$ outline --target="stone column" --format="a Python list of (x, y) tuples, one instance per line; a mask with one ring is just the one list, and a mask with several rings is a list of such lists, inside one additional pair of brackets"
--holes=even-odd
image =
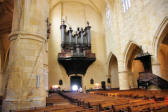
[(126, 90), (130, 89), (129, 84), (128, 71), (126, 65), (125, 67), (126, 64), (122, 61), (118, 61), (118, 69), (119, 73), (118, 71), (119, 81), (119, 86), (120, 90)]
[(43, 63), (43, 57), (44, 51), (45, 41), (47, 37), (47, 26), (46, 22), (48, 15), (48, 0), (15, 0), (14, 3), (14, 14), (13, 19), (12, 32), (9, 37), (9, 39), (11, 42), (10, 48), (9, 59), (7, 70), (6, 72), (8, 76), (7, 81), (8, 79), (8, 82), (6, 86), (7, 87), (5, 99), (3, 102), (3, 112), (9, 112), (9, 110), (15, 110), (26, 109), (36, 107), (44, 107), (46, 104), (46, 94), (44, 82)]
[(152, 57), (152, 73), (156, 75), (161, 77), (160, 66), (160, 64), (158, 60), (154, 57)]
[(129, 71), (122, 71), (120, 72), (119, 73), (119, 84), (120, 90), (126, 90), (130, 89), (129, 85), (128, 72)]

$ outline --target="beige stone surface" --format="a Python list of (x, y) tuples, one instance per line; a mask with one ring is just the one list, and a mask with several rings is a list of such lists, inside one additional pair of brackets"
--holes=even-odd
[[(106, 46), (107, 56), (109, 56), (111, 52), (115, 55), (116, 55), (117, 59), (118, 60), (122, 62), (120, 65), (120, 63), (118, 64), (119, 70), (123, 68), (123, 63), (125, 67), (126, 69), (127, 64), (125, 60), (125, 59), (130, 58), (125, 55), (129, 54), (127, 52), (128, 45), (129, 46), (133, 43), (139, 46), (142, 46), (143, 51), (147, 51), (155, 57), (156, 56), (158, 52), (156, 48), (158, 48), (157, 41), (159, 38), (163, 38), (158, 36), (159, 37), (155, 37), (158, 32), (162, 33), (162, 29), (166, 28), (166, 19), (168, 15), (168, 11), (167, 9), (168, 5), (168, 1), (166, 0), (151, 0), (153, 1), (147, 0), (140, 0), (142, 1), (136, 0), (131, 0), (131, 6), (125, 13), (123, 10), (122, 5), (122, 1), (118, 0), (106, 0), (111, 3), (110, 6), (112, 19), (112, 23), (111, 28), (108, 28), (108, 25), (105, 18), (103, 20), (106, 25)], [(105, 12), (104, 14), (104, 18), (105, 17)], [(168, 31), (163, 31), (166, 32)]]
[[(100, 84), (102, 80), (107, 82), (107, 78), (111, 78), (111, 84), (105, 86), (110, 86), (113, 88), (120, 88), (121, 90), (125, 90), (137, 87), (137, 83), (138, 73), (144, 71), (142, 63), (134, 60), (135, 56), (140, 52), (141, 45), (144, 52), (149, 52), (152, 56), (152, 72), (157, 75), (167, 80), (168, 80), (168, 73), (167, 69), (168, 65), (168, 51), (166, 35), (168, 35), (168, 0), (131, 0), (131, 6), (127, 11), (123, 12), (123, 7), (122, 0), (15, 0), (14, 5), (14, 10), (12, 28), (12, 32), (9, 37), (10, 43), (8, 41), (8, 34), (0, 35), (0, 95), (5, 95), (5, 99), (3, 103), (3, 111), (6, 112), (11, 109), (17, 110), (18, 109), (45, 106), (46, 91), (53, 85), (58, 85), (61, 78), (63, 80), (63, 84), (60, 89), (69, 90), (70, 88), (70, 79), (67, 75), (64, 68), (57, 62), (58, 54), (61, 50), (61, 41), (60, 28), (61, 20), (65, 18), (66, 24), (76, 30), (77, 27), (82, 27), (86, 26), (86, 22), (89, 21), (92, 27), (91, 31), (92, 37), (92, 52), (96, 54), (96, 60), (88, 69), (84, 77), (82, 77), (82, 81), (83, 89), (88, 89), (96, 87), (90, 84), (90, 79), (93, 78), (95, 83)], [(50, 39), (46, 41), (47, 26), (46, 21), (48, 16), (51, 24), (51, 30)], [(36, 88), (37, 80), (37, 75), (40, 76), (40, 86)], [(10, 52), (8, 57), (9, 46), (10, 44)], [(80, 76), (82, 74), (76, 74)]]
[[(44, 69), (43, 63), (44, 57), (44, 50), (46, 42), (45, 43), (46, 37), (46, 29), (47, 27), (46, 20), (48, 16), (48, 1), (46, 0), (17, 0), (16, 2), (15, 0), (14, 16), (13, 21), (12, 32), (9, 37), (10, 42), (11, 40), (8, 66), (6, 70), (7, 78), (8, 81), (6, 87), (7, 87), (5, 99), (3, 102), (3, 112), (7, 112), (10, 110), (16, 110), (29, 108), (36, 107), (41, 107), (46, 105), (46, 94), (44, 82), (44, 73), (43, 69)], [(37, 80), (37, 76), (39, 77), (39, 81)]]
[(122, 71), (124, 72), (119, 72), (118, 76), (119, 74), (119, 82), (120, 90), (126, 90), (130, 89), (128, 79), (128, 71)]
[(87, 72), (83, 78), (83, 87), (87, 87), (85, 88), (87, 89), (91, 88), (90, 81), (91, 78), (93, 78), (96, 84), (97, 83), (101, 83), (101, 81), (106, 81), (107, 79), (107, 73), (105, 69), (105, 62), (106, 58), (105, 53), (106, 55), (105, 46), (105, 40), (104, 29), (102, 21), (102, 18), (98, 11), (94, 9), (94, 6), (89, 4), (91, 2), (86, 2), (84, 3), (72, 1), (71, 2), (65, 1), (61, 1), (63, 2), (58, 2), (55, 5), (51, 4), (50, 11), (50, 21), (52, 25), (51, 28), (51, 33), (49, 41), (49, 46), (48, 50), (49, 56), (49, 88), (53, 85), (58, 85), (60, 79), (64, 80), (63, 81), (63, 86), (60, 87), (63, 89), (69, 90), (70, 88), (70, 78), (66, 73), (64, 68), (58, 63), (57, 58), (59, 52), (61, 52), (61, 42), (60, 29), (61, 19), (65, 19), (67, 25), (68, 24), (69, 25), (67, 29), (71, 26), (75, 31), (78, 27), (84, 27), (86, 26), (86, 22), (89, 21), (92, 28), (91, 30), (91, 34), (92, 40), (91, 39), (92, 45), (92, 52), (97, 54), (96, 55), (96, 62), (95, 62), (88, 68)]

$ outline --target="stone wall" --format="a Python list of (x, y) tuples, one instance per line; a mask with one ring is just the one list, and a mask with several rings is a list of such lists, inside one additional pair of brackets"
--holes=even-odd
[(47, 95), (45, 87), (44, 78), (44, 57), (45, 47), (47, 36), (47, 22), (46, 22), (48, 15), (48, 0), (15, 0), (14, 4), (13, 25), (11, 34), (9, 35), (9, 39), (11, 43), (10, 46), (9, 59), (7, 69), (6, 67), (7, 82), (5, 98), (3, 102), (3, 112), (9, 112), (9, 110), (15, 110), (26, 109), (36, 107), (42, 107), (46, 106), (46, 97)]
[(86, 22), (89, 21), (92, 28), (91, 29), (91, 34), (92, 52), (96, 54), (96, 61), (88, 68), (87, 72), (83, 78), (83, 87), (87, 87), (85, 88), (87, 89), (91, 88), (90, 81), (91, 78), (93, 78), (96, 84), (97, 83), (101, 83), (101, 81), (106, 81), (107, 79), (107, 75), (104, 64), (105, 66), (106, 55), (105, 57), (106, 52), (105, 47), (105, 43), (104, 26), (102, 22), (102, 18), (100, 14), (87, 2), (83, 3), (78, 1), (79, 2), (73, 1), (70, 2), (66, 1), (54, 3), (53, 4), (54, 0), (51, 4), (50, 11), (50, 21), (52, 25), (51, 28), (51, 35), (49, 41), (49, 88), (53, 85), (58, 85), (59, 80), (63, 80), (63, 84), (61, 88), (66, 90), (70, 89), (70, 78), (66, 73), (64, 68), (58, 63), (57, 58), (59, 52), (61, 52), (61, 40), (60, 29), (61, 19), (65, 19), (66, 23), (74, 29), (72, 30), (76, 30), (78, 26), (79, 27), (84, 27), (87, 25)]
[[(131, 0), (131, 6), (125, 13), (123, 10), (122, 5), (122, 1), (120, 0), (108, 0), (108, 1), (110, 5), (112, 20), (112, 24), (110, 28), (107, 27), (110, 25), (106, 24), (106, 41), (107, 55), (108, 56), (109, 56), (111, 52), (116, 55), (118, 61), (119, 71), (123, 71), (128, 69), (127, 68), (126, 61), (128, 57), (127, 56), (130, 47), (133, 43), (137, 45), (138, 46), (142, 46), (143, 51), (147, 51), (155, 57), (151, 57), (153, 58), (157, 58), (154, 60), (158, 60), (155, 53), (156, 52), (153, 45), (154, 45), (154, 40), (160, 37), (155, 37), (160, 25), (161, 25), (163, 21), (168, 15), (168, 11), (167, 9), (168, 5), (168, 1), (166, 0)], [(106, 19), (104, 17), (104, 22), (106, 23)], [(159, 75), (161, 74), (157, 74), (155, 75)], [(104, 15), (105, 17), (105, 12)]]

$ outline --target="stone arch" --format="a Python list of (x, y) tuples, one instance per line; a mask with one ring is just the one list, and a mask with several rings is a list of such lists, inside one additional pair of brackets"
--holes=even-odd
[[(168, 66), (168, 44), (162, 43), (161, 42), (159, 46), (158, 57), (158, 61), (160, 65), (160, 74), (159, 75), (163, 78), (168, 80), (168, 68), (167, 70)], [(168, 34), (167, 37), (164, 38), (168, 41)], [(158, 75), (157, 73), (156, 75)]]
[(159, 47), (160, 44), (163, 40), (168, 32), (168, 16), (166, 16), (158, 28), (154, 37), (152, 45), (153, 47), (153, 54), (157, 59), (158, 55)]
[(132, 50), (136, 47), (137, 47), (139, 46), (135, 43), (131, 41), (129, 41), (124, 51), (124, 53), (123, 57), (124, 55), (123, 60), (125, 64), (124, 63), (124, 68), (127, 70), (128, 59), (130, 58), (128, 58), (131, 54)]
[(108, 65), (108, 73), (109, 77), (111, 80), (111, 86), (110, 84), (111, 88), (119, 88), (119, 83), (118, 68), (118, 61), (116, 56), (112, 53), (110, 53), (110, 55)]
[[(89, 4), (85, 3), (81, 3), (83, 2), (77, 0), (75, 1), (60, 1), (60, 0), (56, 2), (55, 5), (54, 4), (51, 8), (50, 6), (50, 15), (52, 12), (58, 5), (63, 3), (64, 2), (68, 3), (69, 2), (74, 2), (78, 3), (82, 5), (87, 5), (97, 12), (102, 18), (102, 14), (98, 8), (94, 3), (89, 0), (89, 2), (92, 4), (87, 3)], [(106, 3), (105, 0), (104, 2)]]
[(130, 88), (136, 88), (138, 87), (137, 82), (137, 80), (139, 76), (139, 72), (144, 72), (144, 67), (142, 62), (138, 60), (134, 60), (134, 59), (138, 53), (139, 54), (141, 51), (142, 53), (142, 49), (136, 44), (132, 42), (129, 42), (127, 48), (125, 52), (124, 59), (125, 64), (125, 68), (128, 72), (128, 74), (129, 84)]
[(110, 63), (110, 61), (113, 55), (115, 56), (117, 55), (112, 52), (111, 51), (108, 55), (106, 63), (108, 67)]
[(167, 71), (168, 63), (168, 15), (167, 18), (166, 16), (160, 25), (155, 35), (153, 43), (153, 49), (155, 61), (160, 65), (158, 69), (160, 69), (160, 73), (156, 73), (154, 74), (158, 75), (163, 78), (167, 80), (168, 80), (168, 69)]

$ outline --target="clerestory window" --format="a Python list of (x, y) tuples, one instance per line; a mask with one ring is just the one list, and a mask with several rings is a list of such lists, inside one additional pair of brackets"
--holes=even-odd
[(131, 6), (131, 1), (129, 0), (122, 0), (123, 8), (124, 12), (126, 12)]
[(110, 28), (111, 28), (112, 21), (111, 10), (110, 12), (110, 7), (111, 6), (107, 5), (106, 10), (106, 23), (109, 29)]

